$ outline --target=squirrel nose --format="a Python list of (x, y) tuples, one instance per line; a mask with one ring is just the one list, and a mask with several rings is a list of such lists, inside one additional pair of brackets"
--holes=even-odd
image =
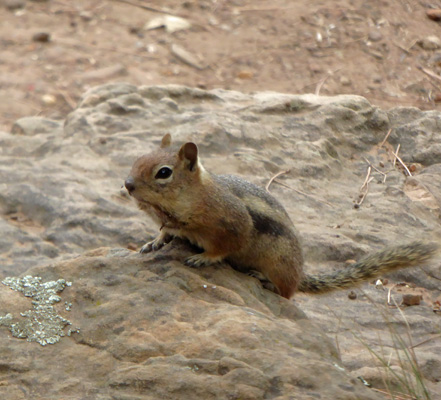
[(135, 185), (133, 177), (129, 176), (125, 181), (124, 185), (130, 194), (135, 190)]

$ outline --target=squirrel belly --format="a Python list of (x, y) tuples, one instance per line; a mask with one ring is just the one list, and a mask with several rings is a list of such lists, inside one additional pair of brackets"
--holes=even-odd
[(171, 145), (171, 136), (166, 134), (159, 149), (136, 160), (124, 185), (139, 205), (161, 228), (159, 236), (142, 247), (141, 252), (156, 251), (176, 237), (184, 238), (204, 249), (202, 253), (191, 256), (184, 261), (188, 266), (199, 267), (226, 261), (238, 270), (259, 278), (266, 287), (286, 298), (290, 298), (296, 291), (308, 293), (324, 293), (334, 290), (351, 287), (387, 272), (406, 267), (418, 265), (427, 261), (435, 255), (438, 245), (419, 242), (387, 249), (369, 256), (349, 267), (334, 273), (317, 275), (305, 275), (303, 271), (303, 257), (294, 226), (282, 205), (265, 190), (241, 178), (230, 175), (217, 175), (207, 172), (199, 160), (197, 146), (189, 141), (176, 150)]

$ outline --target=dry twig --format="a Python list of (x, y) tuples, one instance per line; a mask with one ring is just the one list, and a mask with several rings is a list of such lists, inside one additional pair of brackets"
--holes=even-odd
[[(169, 11), (165, 9), (155, 7), (147, 5), (141, 4), (128, 0), (112, 0), (114, 1), (127, 4), (136, 7), (149, 11), (163, 14), (170, 15), (175, 17), (179, 17), (185, 19), (189, 19), (189, 17), (180, 14), (175, 12)], [(212, 29), (204, 24), (203, 23), (192, 20), (192, 24), (197, 26), (207, 31), (212, 32)]]
[[(394, 167), (396, 164), (396, 160), (403, 166), (408, 176), (412, 176), (411, 172), (410, 171), (399, 156), (398, 155), (399, 150), (400, 148), (400, 144), (398, 144), (396, 152), (391, 151), (394, 157), (394, 161), (393, 163)], [(387, 133), (385, 137), (379, 146), (380, 148), (384, 145), (388, 138), (392, 130), (392, 127)]]
[(403, 167), (408, 175), (408, 176), (412, 176), (411, 172), (410, 171), (400, 157), (396, 153), (392, 152), (392, 153)]
[(290, 10), (297, 7), (293, 6), (291, 7), (283, 7), (285, 8), (279, 7), (264, 7), (256, 8), (246, 7), (242, 7), (234, 8), (238, 11), (241, 12), (259, 12), (264, 11), (262, 12), (273, 11), (285, 11)]
[(383, 175), (383, 183), (385, 183), (387, 176), (387, 171), (386, 173), (380, 170), (371, 164), (369, 160), (367, 158), (363, 157), (365, 161), (366, 161), (369, 166), (382, 175)]
[(269, 192), (269, 188), (273, 181), (278, 177), (284, 174), (286, 174), (290, 172), (290, 169), (287, 170), (279, 172), (272, 177), (269, 181), (265, 187), (266, 191)]
[(436, 335), (430, 338), (424, 340), (416, 344), (415, 344), (407, 347), (410, 348), (414, 348), (421, 345), (431, 341), (434, 339), (441, 337), (441, 334), (436, 334)]
[(129, 51), (122, 50), (108, 47), (98, 46), (93, 45), (88, 43), (82, 42), (75, 40), (59, 38), (57, 42), (66, 46), (70, 46), (75, 48), (79, 48), (85, 51), (88, 49), (100, 50), (101, 51), (108, 52), (108, 51), (117, 53), (122, 54), (149, 59), (158, 59), (161, 57), (150, 55)]
[[(393, 395), (393, 397), (389, 397), (390, 399), (399, 400), (411, 400), (415, 399), (411, 396), (404, 393), (394, 392)], [(391, 396), (391, 393), (388, 391), (375, 388), (371, 388), (371, 390), (381, 393), (386, 395)]]
[(359, 208), (367, 195), (369, 188), (369, 184), (372, 180), (374, 178), (370, 176), (372, 169), (372, 168), (369, 164), (367, 171), (366, 177), (365, 180), (360, 188), (359, 201), (358, 201), (354, 204), (355, 208)]
[(306, 197), (308, 197), (314, 200), (327, 205), (331, 207), (333, 207), (334, 206), (330, 203), (322, 199), (318, 198), (317, 197), (306, 193), (298, 189), (292, 187), (276, 179), (274, 181), (283, 186), (300, 194)]
[(339, 68), (335, 70), (330, 72), (323, 78), (319, 81), (316, 87), (315, 91), (315, 95), (317, 95), (318, 96), (323, 85), (327, 79), (333, 75), (342, 68)]
[(315, 197), (290, 186), (276, 179), (282, 175), (290, 172), (290, 170), (285, 170), (287, 171), (283, 171), (279, 172), (272, 177), (269, 181), (265, 187), (266, 191), (269, 192), (269, 188), (272, 183), (275, 182), (283, 186), (300, 194), (306, 197), (308, 197), (314, 200), (325, 204), (331, 207), (333, 207), (333, 205), (326, 201)]
[[(396, 155), (398, 155), (400, 148), (400, 144), (398, 144), (397, 147), (396, 152), (395, 150)], [(393, 164), (394, 168), (396, 165), (397, 158), (394, 154), (394, 159)]]
[(76, 108), (77, 104), (77, 102), (72, 98), (68, 92), (62, 89), (57, 85), (56, 84), (57, 90), (64, 100), (69, 106), (73, 111)]
[(170, 15), (177, 15), (167, 10), (166, 10), (150, 6), (133, 2), (129, 0), (112, 0), (114, 1), (131, 5), (149, 11), (165, 14)]
[(387, 301), (387, 305), (389, 306), (392, 306), (391, 299), (391, 293), (392, 289), (396, 286), (394, 286), (388, 289)]
[(440, 76), (426, 68), (419, 66), (421, 67), (418, 67), (421, 71), (430, 77), (438, 81), (439, 82), (441, 82), (441, 76)]
[(369, 178), (370, 178), (371, 168), (372, 170), (371, 166), (369, 166), (367, 172), (367, 174), (365, 180), (360, 188), (360, 192), (361, 191), (365, 188), (367, 188), (370, 181)]
[(420, 39), (414, 39), (407, 48), (403, 46), (396, 42), (393, 42), (393, 44), (404, 51), (409, 54), (411, 49), (413, 48), (418, 41)]
[(383, 147), (383, 146), (387, 140), (391, 133), (392, 132), (392, 128), (390, 128), (385, 137), (379, 146), (380, 148)]

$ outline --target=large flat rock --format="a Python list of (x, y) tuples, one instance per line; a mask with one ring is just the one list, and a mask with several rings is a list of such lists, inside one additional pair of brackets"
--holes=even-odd
[[(262, 289), (256, 281), (225, 266), (192, 271), (180, 263), (189, 250), (176, 243), (154, 255), (139, 255), (132, 251), (94, 250), (101, 247), (137, 249), (158, 231), (121, 188), (135, 158), (157, 146), (165, 133), (171, 133), (175, 142), (196, 141), (205, 167), (215, 173), (236, 173), (262, 186), (276, 173), (287, 170), (269, 189), (286, 207), (302, 239), (309, 273), (341, 268), (345, 262), (391, 244), (419, 239), (440, 240), (441, 168), (441, 113), (408, 108), (381, 110), (357, 95), (332, 97), (270, 93), (247, 94), (220, 90), (205, 91), (178, 86), (138, 87), (121, 83), (93, 88), (84, 95), (78, 107), (63, 122), (30, 117), (17, 121), (10, 133), (0, 132), (0, 272), (1, 276), (42, 276), (42, 281), (63, 279), (73, 283), (60, 294), (62, 302), (55, 306), (63, 317), (81, 331), (45, 347), (12, 337), (5, 327), (0, 333), (3, 337), (2, 366), (4, 398), (59, 397), (81, 393), (84, 398), (211, 398), (324, 398), (351, 399), (378, 398), (354, 378), (361, 375), (381, 387), (383, 372), (357, 335), (361, 332), (371, 349), (386, 353), (394, 366), (400, 364), (387, 324), (387, 317), (404, 337), (411, 330), (421, 367), (434, 394), (441, 391), (440, 341), (436, 336), (441, 328), (440, 315), (432, 311), (434, 301), (441, 300), (439, 262), (426, 268), (401, 271), (390, 276), (388, 286), (399, 303), (401, 295), (393, 283), (412, 282), (423, 295), (422, 304), (404, 309), (405, 323), (399, 309), (385, 307), (387, 292), (368, 284), (356, 291), (357, 299), (349, 300), (346, 291), (319, 297), (298, 295), (291, 303)], [(31, 307), (30, 300), (2, 285), (0, 316), (10, 313), (16, 318)], [(360, 207), (355, 207), (370, 162), (372, 167), (368, 193)], [(413, 176), (407, 178), (391, 154), (400, 145), (399, 156), (411, 168)], [(65, 311), (64, 302), (72, 303), (72, 311)], [(391, 132), (384, 146), (379, 147), (390, 128)], [(387, 378), (398, 387), (395, 376)]]
[[(188, 270), (179, 260), (189, 251), (178, 246), (158, 254), (145, 256), (123, 249), (98, 249), (75, 259), (32, 269), (28, 273), (41, 277), (45, 283), (66, 275), (73, 283), (61, 293), (62, 299), (72, 303), (72, 311), (66, 313), (63, 300), (56, 308), (72, 322), (71, 330), (81, 329), (53, 345), (42, 346), (7, 336), (2, 330), (1, 363), (8, 384), (0, 387), (2, 398), (72, 398), (153, 399), (241, 399), (285, 398), (310, 399), (315, 392), (324, 398), (351, 399), (373, 399), (378, 398), (343, 370), (335, 348), (320, 328), (306, 317), (293, 303), (262, 289), (256, 280), (227, 268), (208, 268), (203, 271)], [(2, 305), (16, 316), (31, 306), (8, 297), (7, 288), (1, 287)]]

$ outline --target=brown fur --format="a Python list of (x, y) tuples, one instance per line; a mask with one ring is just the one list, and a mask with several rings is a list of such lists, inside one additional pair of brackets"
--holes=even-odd
[(396, 247), (374, 254), (351, 267), (328, 275), (311, 276), (303, 274), (303, 257), (292, 222), (280, 203), (261, 188), (234, 176), (213, 175), (206, 171), (200, 163), (197, 146), (193, 143), (186, 143), (179, 149), (171, 148), (171, 137), (167, 133), (162, 140), (160, 148), (136, 160), (125, 184), (131, 195), (137, 200), (139, 207), (150, 215), (162, 229), (157, 238), (143, 246), (141, 253), (159, 249), (174, 237), (182, 237), (202, 248), (204, 252), (188, 258), (185, 264), (196, 267), (213, 264), (225, 260), (241, 271), (256, 276), (269, 288), (284, 297), (290, 298), (296, 290), (311, 293), (319, 293), (349, 287), (388, 271), (418, 264), (429, 260), (437, 250), (437, 246), (418, 242)]

